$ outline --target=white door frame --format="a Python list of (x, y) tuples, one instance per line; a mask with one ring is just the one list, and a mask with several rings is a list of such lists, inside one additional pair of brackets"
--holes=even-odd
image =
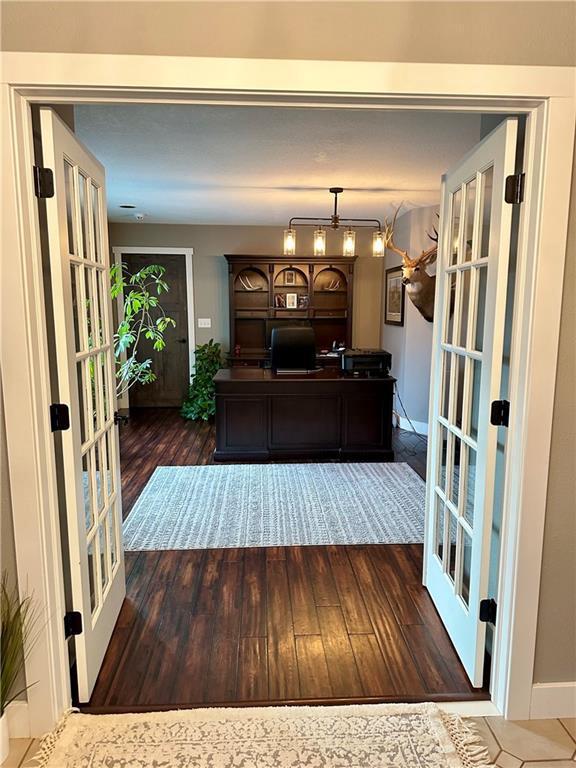
[(499, 615), (493, 669), (492, 700), (506, 717), (530, 717), (540, 576), (553, 406), (550, 388), (556, 373), (575, 122), (575, 68), (479, 65), (236, 59), (86, 54), (2, 53), (3, 254), (10, 254), (10, 271), (3, 283), (3, 313), (19, 334), (5, 335), (3, 347), (7, 434), (18, 571), (21, 587), (33, 588), (45, 606), (47, 621), (27, 665), (28, 680), (38, 680), (28, 696), (32, 734), (52, 726), (70, 703), (62, 623), (64, 605), (53, 444), (48, 415), (50, 399), (48, 353), (44, 332), (45, 314), (38, 216), (32, 178), (33, 152), (30, 106), (35, 103), (125, 102), (150, 103), (186, 103), (394, 109), (424, 109), (524, 114), (527, 121), (525, 153), (526, 192), (521, 214), (510, 392), (511, 404), (510, 431), (514, 433), (507, 466), (499, 593)]
[[(193, 248), (162, 248), (125, 246), (112, 246), (112, 250), (114, 262), (120, 266), (123, 254), (162, 255), (185, 256), (188, 334), (189, 348), (189, 381), (193, 374), (195, 361), (195, 325), (194, 302), (193, 257)], [(129, 408), (129, 391), (118, 398), (118, 408)], [(124, 299), (122, 291), (117, 298), (118, 317), (122, 315)]]

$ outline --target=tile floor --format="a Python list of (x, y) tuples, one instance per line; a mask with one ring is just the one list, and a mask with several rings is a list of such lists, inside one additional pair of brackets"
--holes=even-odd
[[(488, 747), (491, 759), (498, 768), (576, 768), (576, 718), (556, 720), (506, 721), (498, 717), (471, 718), (476, 723), (483, 738)], [(23, 739), (15, 739), (10, 742), (10, 754), (6, 762), (2, 764), (3, 768), (26, 768), (38, 748), (39, 740)]]

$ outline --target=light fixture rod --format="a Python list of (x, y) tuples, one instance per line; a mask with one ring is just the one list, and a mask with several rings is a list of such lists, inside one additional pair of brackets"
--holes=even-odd
[[(323, 222), (333, 222), (333, 217), (294, 217), (289, 220), (289, 226), (291, 229), (293, 224), (300, 226), (314, 226)], [(358, 227), (377, 227), (382, 230), (382, 225), (380, 221), (375, 219), (339, 218), (339, 224), (352, 224)]]
[(289, 220), (289, 227), (291, 230), (294, 224), (301, 226), (318, 226), (325, 222), (330, 224), (333, 229), (338, 229), (342, 223), (359, 227), (377, 227), (382, 231), (382, 225), (379, 219), (347, 218), (341, 218), (338, 213), (338, 195), (345, 190), (341, 187), (330, 187), (329, 192), (334, 195), (334, 207), (332, 217), (294, 217)]

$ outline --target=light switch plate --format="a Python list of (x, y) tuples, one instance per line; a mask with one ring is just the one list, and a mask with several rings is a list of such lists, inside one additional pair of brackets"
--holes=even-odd
[(198, 318), (198, 327), (201, 328), (211, 328), (211, 318)]

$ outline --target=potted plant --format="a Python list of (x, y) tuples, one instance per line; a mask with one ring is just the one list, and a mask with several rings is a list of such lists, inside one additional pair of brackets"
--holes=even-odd
[(190, 385), (188, 396), (182, 406), (181, 414), (186, 419), (207, 421), (214, 416), (216, 407), (215, 400), (215, 389), (213, 381), (213, 377), (222, 366), (222, 360), (221, 345), (211, 339), (207, 344), (197, 346), (195, 352), (195, 372)]
[(152, 341), (154, 350), (162, 351), (165, 347), (164, 333), (169, 326), (175, 327), (176, 323), (174, 319), (166, 315), (160, 301), (161, 294), (169, 291), (169, 287), (164, 278), (165, 268), (159, 264), (148, 265), (132, 274), (124, 263), (113, 265), (110, 270), (111, 280), (111, 295), (113, 299), (123, 296), (123, 307), (122, 316), (114, 336), (114, 350), (116, 361), (117, 397), (123, 396), (135, 383), (146, 384), (156, 380), (156, 375), (152, 369), (152, 359), (139, 360), (137, 356), (140, 350), (139, 345), (140, 340), (145, 338)]
[(0, 764), (6, 759), (9, 749), (9, 738), (6, 712), (8, 705), (31, 686), (21, 682), (24, 670), (25, 661), (35, 641), (34, 628), (39, 616), (32, 596), (19, 597), (17, 588), (9, 586), (7, 573), (3, 571), (0, 587), (0, 617), (1, 621), (0, 640)]

